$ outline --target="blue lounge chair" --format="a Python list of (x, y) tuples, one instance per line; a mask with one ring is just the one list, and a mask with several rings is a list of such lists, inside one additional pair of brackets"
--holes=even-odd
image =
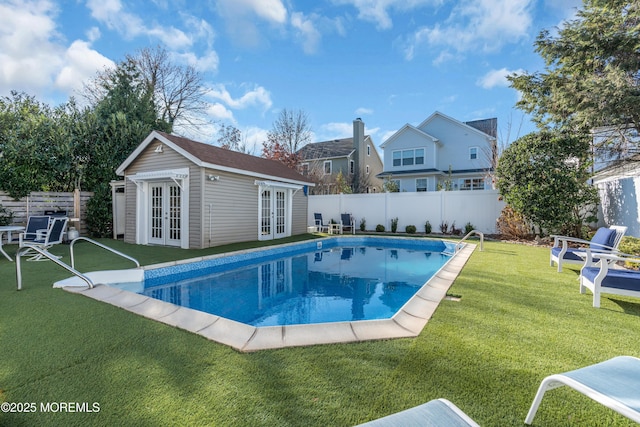
[(322, 214), (320, 213), (314, 213), (314, 222), (318, 232), (323, 232), (324, 229), (326, 231), (324, 232), (329, 232), (329, 224), (325, 224), (323, 221)]
[(51, 217), (48, 215), (44, 215), (40, 216), (30, 216), (27, 221), (27, 226), (26, 224), (25, 230), (20, 236), (20, 242), (25, 241), (33, 241), (44, 236), (49, 228)]
[(550, 375), (543, 380), (539, 388), (525, 420), (525, 424), (531, 424), (546, 391), (566, 385), (607, 407), (640, 424), (640, 359), (629, 356), (619, 356), (603, 362), (561, 374)]
[(341, 214), (341, 227), (343, 232), (347, 231), (347, 230), (351, 231), (352, 234), (355, 234), (355, 228), (354, 219), (351, 214), (346, 213), (348, 214)]
[(478, 427), (480, 426), (476, 423), (454, 404), (445, 399), (436, 399), (415, 407), (378, 419), (360, 425), (357, 427), (394, 427), (398, 426), (407, 427)]
[[(586, 258), (586, 252), (591, 252), (592, 256), (597, 257), (597, 253), (610, 253), (616, 251), (627, 229), (625, 226), (612, 226), (608, 228), (604, 227), (599, 228), (590, 241), (564, 236), (554, 236), (554, 243), (550, 253), (550, 265), (552, 266), (557, 263), (558, 272), (562, 272), (562, 264), (577, 264), (584, 265)], [(588, 247), (569, 247), (569, 243), (588, 245)]]
[(611, 294), (635, 297), (640, 297), (640, 271), (617, 268), (615, 262), (622, 261), (636, 263), (640, 263), (640, 259), (629, 256), (625, 254), (599, 254), (597, 260), (593, 260), (588, 258), (580, 273), (580, 293), (585, 293), (588, 288), (593, 294), (593, 307), (600, 307), (600, 302), (601, 294)]
[(33, 240), (23, 240), (22, 236), (20, 236), (19, 247), (25, 249), (20, 251), (20, 255), (23, 256), (36, 251), (35, 255), (27, 260), (38, 261), (48, 259), (42, 256), (44, 255), (31, 248), (36, 248), (48, 252), (49, 249), (55, 245), (62, 243), (66, 227), (69, 219), (65, 217), (56, 217), (51, 220), (49, 227), (43, 235), (39, 235)]

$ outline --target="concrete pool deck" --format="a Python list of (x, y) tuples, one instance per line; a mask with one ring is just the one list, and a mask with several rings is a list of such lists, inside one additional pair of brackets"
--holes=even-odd
[[(256, 327), (214, 315), (183, 307), (129, 291), (101, 284), (91, 288), (84, 286), (61, 286), (67, 291), (80, 294), (118, 307), (156, 321), (195, 333), (213, 341), (229, 346), (241, 352), (248, 352), (271, 349), (322, 344), (361, 342), (362, 341), (412, 337), (418, 336), (429, 320), (475, 249), (476, 245), (467, 243), (390, 319), (263, 327)], [(89, 278), (93, 275), (105, 272), (86, 273)], [(140, 270), (129, 270), (137, 275)]]

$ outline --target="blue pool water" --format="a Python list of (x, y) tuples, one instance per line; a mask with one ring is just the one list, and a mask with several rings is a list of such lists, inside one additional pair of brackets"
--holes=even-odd
[(442, 253), (448, 250), (447, 244), (439, 241), (392, 239), (343, 238), (323, 241), (320, 248), (317, 241), (273, 250), (268, 250), (159, 269), (146, 271), (144, 286), (140, 293), (151, 297), (255, 326), (268, 326), (380, 319), (392, 317), (450, 257)]

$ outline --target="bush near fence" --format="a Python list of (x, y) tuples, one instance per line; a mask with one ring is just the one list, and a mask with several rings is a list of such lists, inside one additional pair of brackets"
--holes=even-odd
[(45, 211), (52, 210), (58, 211), (62, 210), (66, 211), (69, 218), (79, 218), (80, 222), (70, 222), (69, 225), (77, 228), (81, 235), (86, 235), (87, 231), (86, 220), (86, 204), (93, 194), (92, 192), (74, 191), (76, 192), (33, 192), (28, 196), (15, 200), (4, 192), (0, 192), (0, 205), (13, 213), (12, 225), (25, 225), (29, 216), (44, 215)]
[[(419, 224), (424, 225), (428, 220), (435, 230), (445, 221), (450, 225), (454, 223), (457, 229), (464, 229), (466, 223), (470, 223), (479, 231), (489, 234), (496, 234), (496, 222), (505, 204), (499, 197), (498, 190), (482, 190), (478, 191), (453, 191), (351, 194), (309, 196), (308, 215), (308, 224), (314, 224), (314, 213), (321, 213), (325, 221), (340, 221), (340, 213), (349, 213), (354, 217), (355, 223), (360, 223), (364, 217), (369, 232), (378, 224), (384, 225), (390, 231), (392, 219), (398, 217), (398, 230), (405, 230), (406, 226)], [(423, 231), (423, 225), (418, 230)]]

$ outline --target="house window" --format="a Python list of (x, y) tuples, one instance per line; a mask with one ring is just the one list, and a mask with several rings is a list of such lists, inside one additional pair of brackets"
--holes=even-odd
[(329, 160), (324, 162), (324, 174), (329, 175), (332, 173), (332, 161)]
[(404, 166), (413, 165), (414, 163), (414, 150), (403, 150), (402, 153), (402, 165)]
[(420, 165), (424, 164), (424, 159), (425, 149), (412, 149), (410, 150), (400, 150), (392, 152), (393, 166), (403, 166)]
[(460, 188), (460, 190), (484, 190), (485, 186), (485, 183), (483, 178), (467, 178), (465, 179), (461, 179)]
[(305, 176), (307, 176), (309, 172), (309, 164), (307, 163), (302, 163), (300, 166), (300, 173)]
[(353, 160), (350, 160), (349, 163), (349, 170), (350, 174), (354, 174), (355, 169), (355, 165)]
[(394, 151), (393, 154), (393, 166), (401, 166), (401, 151)]
[(370, 171), (369, 169), (369, 165), (366, 165), (366, 174), (368, 175)]
[(427, 179), (425, 178), (419, 178), (421, 179), (416, 179), (416, 191), (419, 192), (426, 192), (427, 190)]
[(478, 159), (478, 147), (470, 147), (469, 150), (469, 158), (470, 160), (474, 160)]
[(370, 156), (370, 145), (367, 145), (367, 156)]

